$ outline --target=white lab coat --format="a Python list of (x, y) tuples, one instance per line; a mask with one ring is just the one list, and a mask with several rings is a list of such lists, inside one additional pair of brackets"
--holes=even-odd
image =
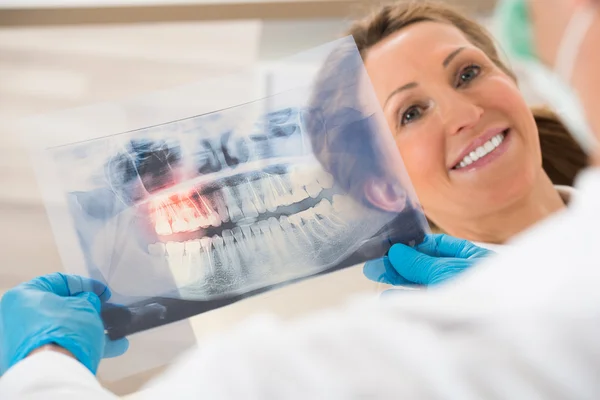
[[(251, 319), (227, 334), (218, 337), (188, 355), (148, 388), (144, 398), (153, 399), (353, 399), (554, 399), (600, 399), (600, 263), (598, 256), (600, 236), (595, 233), (600, 219), (600, 168), (587, 171), (580, 178), (578, 195), (567, 210), (539, 224), (498, 255), (447, 284), (425, 291), (403, 291), (385, 301), (360, 299), (346, 308), (324, 312), (290, 323), (284, 323), (269, 317)], [(45, 352), (37, 354), (17, 364), (0, 381), (0, 399), (113, 399), (79, 363), (63, 355)]]

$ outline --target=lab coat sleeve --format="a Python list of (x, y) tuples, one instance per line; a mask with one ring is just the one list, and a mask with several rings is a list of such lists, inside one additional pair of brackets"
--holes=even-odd
[(48, 351), (43, 351), (26, 358), (9, 369), (0, 379), (0, 399), (5, 400), (58, 400), (75, 399), (98, 400), (113, 400), (118, 399), (113, 394), (103, 389), (92, 373), (80, 363), (74, 359), (58, 352)]
[(479, 319), (419, 317), (417, 309), (413, 315), (386, 306), (382, 307), (356, 307), (344, 313), (325, 314), (289, 324), (268, 318), (251, 322), (203, 347), (190, 355), (147, 390), (145, 399), (162, 399), (174, 396), (179, 399), (399, 399), (563, 399), (567, 398), (594, 399), (600, 395), (600, 381), (598, 377), (600, 348), (598, 344), (600, 315), (595, 315), (596, 320), (582, 321), (577, 317), (551, 318), (531, 318), (525, 313), (509, 316), (496, 315), (493, 320)]
[(598, 223), (600, 216), (600, 169), (586, 179), (588, 186), (572, 209), (539, 225), (503, 253), (448, 284), (422, 292), (401, 291), (387, 301), (364, 301), (345, 310), (326, 312), (290, 323), (270, 318), (256, 319), (207, 343), (176, 365), (146, 391), (147, 398), (210, 399), (433, 399), (599, 399), (600, 394), (600, 276)]

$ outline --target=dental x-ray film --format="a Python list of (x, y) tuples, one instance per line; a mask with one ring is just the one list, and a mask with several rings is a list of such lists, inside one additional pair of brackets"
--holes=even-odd
[[(352, 266), (385, 255), (392, 243), (420, 243), (428, 227), (352, 37), (347, 37), (285, 59), (268, 70), (254, 74), (253, 89), (243, 92), (241, 78), (237, 89), (199, 84), (138, 99), (72, 111), (34, 122), (36, 137), (45, 137), (35, 156), (49, 214), (66, 269), (105, 281), (114, 295), (102, 314), (109, 336), (117, 338), (181, 320), (302, 279)], [(229, 91), (228, 101), (211, 100)]]

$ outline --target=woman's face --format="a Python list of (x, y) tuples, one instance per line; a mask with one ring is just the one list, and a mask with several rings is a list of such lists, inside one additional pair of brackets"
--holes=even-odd
[(419, 198), (429, 218), (446, 230), (457, 220), (476, 219), (508, 207), (531, 191), (536, 176), (542, 172), (538, 133), (533, 116), (513, 80), (492, 62), (485, 53), (469, 42), (461, 31), (451, 25), (433, 22), (422, 22), (410, 26), (387, 38), (368, 51), (365, 60), (365, 65), (378, 99)]

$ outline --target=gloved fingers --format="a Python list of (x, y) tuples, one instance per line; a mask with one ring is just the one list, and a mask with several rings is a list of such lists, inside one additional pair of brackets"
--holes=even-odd
[(53, 293), (59, 296), (66, 297), (72, 296), (82, 292), (91, 292), (97, 295), (102, 302), (106, 301), (110, 298), (111, 293), (107, 286), (96, 280), (75, 275), (59, 273), (50, 274), (38, 277), (24, 284), (27, 287)]
[(79, 293), (72, 297), (85, 302), (84, 305), (90, 305), (97, 311), (98, 315), (100, 315), (102, 304), (100, 299), (96, 294), (89, 292), (81, 292), (83, 293)]
[(448, 281), (456, 276), (460, 275), (463, 271), (476, 264), (472, 260), (460, 259), (454, 259), (446, 261), (441, 260), (434, 266), (430, 272), (429, 278), (428, 285), (431, 286), (442, 283)]
[(76, 275), (68, 274), (63, 274), (66, 278), (70, 294), (70, 295), (74, 295), (83, 292), (91, 292), (97, 295), (101, 302), (105, 302), (109, 300), (112, 294), (109, 288), (103, 283), (97, 280)]
[(368, 279), (375, 282), (389, 284), (398, 286), (399, 285), (412, 285), (412, 282), (409, 282), (396, 271), (390, 262), (387, 256), (377, 259), (368, 261), (364, 264), (363, 273)]
[(429, 284), (434, 274), (438, 272), (445, 263), (451, 263), (455, 259), (441, 259), (424, 254), (411, 247), (401, 244), (395, 244), (390, 249), (388, 253), (390, 263), (398, 274), (407, 280), (417, 284), (425, 285)]
[(466, 240), (454, 237), (444, 234), (434, 234), (432, 235), (427, 235), (424, 241), (414, 247), (418, 251), (433, 257), (447, 257), (464, 259), (486, 257), (493, 254), (491, 251), (481, 248)]
[(123, 338), (116, 340), (110, 340), (106, 334), (105, 337), (105, 343), (104, 354), (103, 358), (111, 358), (120, 356), (124, 354), (128, 350), (129, 346), (129, 342), (127, 338)]

